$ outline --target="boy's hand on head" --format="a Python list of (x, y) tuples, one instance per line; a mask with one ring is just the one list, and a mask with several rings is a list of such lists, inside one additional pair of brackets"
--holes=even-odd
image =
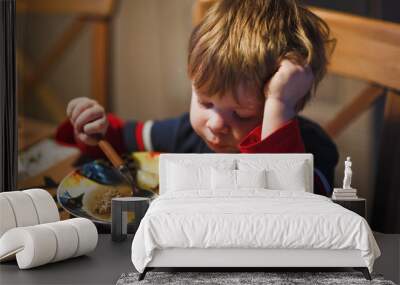
[(304, 97), (311, 88), (314, 80), (314, 77), (312, 72), (310, 66), (304, 67), (291, 62), (290, 60), (284, 59), (280, 64), (279, 69), (265, 85), (264, 88), (264, 94), (267, 100), (279, 100), (288, 107), (294, 110), (297, 103), (300, 99)]
[(300, 99), (304, 97), (311, 88), (313, 83), (314, 77), (310, 67), (309, 66), (305, 67), (295, 64), (286, 59), (282, 61), (278, 70), (264, 86), (264, 94), (266, 98), (264, 109), (264, 114), (262, 126), (261, 139), (264, 139), (273, 133), (296, 115), (296, 105)]
[(76, 138), (88, 145), (97, 145), (99, 139), (105, 135), (107, 131), (109, 125), (104, 108), (94, 100), (89, 98), (84, 97), (80, 97), (72, 100), (68, 104), (66, 112), (73, 127)]

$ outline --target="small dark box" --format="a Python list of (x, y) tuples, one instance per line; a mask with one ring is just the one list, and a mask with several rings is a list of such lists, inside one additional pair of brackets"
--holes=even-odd
[(131, 233), (135, 233), (150, 204), (150, 198), (140, 197), (122, 197), (118, 198), (112, 198), (111, 213), (112, 217), (111, 234), (113, 241), (122, 241), (127, 238), (128, 230), (128, 212), (133, 212), (135, 215), (134, 223), (132, 228)]

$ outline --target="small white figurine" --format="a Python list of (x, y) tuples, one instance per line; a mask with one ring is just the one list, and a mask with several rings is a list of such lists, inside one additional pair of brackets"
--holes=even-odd
[(349, 156), (348, 158), (347, 156), (347, 160), (343, 163), (345, 164), (344, 176), (343, 185), (343, 189), (352, 189), (351, 185), (352, 173), (352, 168), (351, 170), (352, 163)]

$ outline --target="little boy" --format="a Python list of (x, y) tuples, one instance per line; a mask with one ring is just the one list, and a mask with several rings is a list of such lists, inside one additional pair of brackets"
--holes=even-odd
[(119, 152), (148, 150), (153, 151), (183, 153), (191, 152), (198, 153), (216, 152), (221, 153), (235, 152), (250, 153), (290, 153), (309, 152), (314, 154), (315, 176), (315, 193), (326, 195), (330, 195), (334, 171), (338, 158), (336, 147), (317, 124), (296, 115), (301, 111), (325, 73), (332, 41), (329, 37), (329, 29), (321, 19), (292, 0), (223, 0), (217, 2), (198, 26), (193, 31), (189, 42), (188, 73), (192, 83), (192, 92), (190, 113), (172, 119), (145, 122), (131, 121), (125, 122), (111, 114), (106, 115), (103, 107), (90, 98), (75, 98), (68, 104), (67, 113), (70, 120), (59, 127), (56, 137), (59, 141), (76, 145), (85, 153), (94, 156), (102, 156), (96, 144), (99, 137), (103, 137), (114, 145)]

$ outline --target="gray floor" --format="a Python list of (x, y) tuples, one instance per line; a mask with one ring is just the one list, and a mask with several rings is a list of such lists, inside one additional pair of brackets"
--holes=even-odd
[[(0, 265), (0, 285), (17, 284), (115, 284), (121, 274), (125, 272), (132, 272), (134, 269), (130, 259), (130, 254), (131, 238), (121, 243), (112, 243), (109, 235), (100, 235), (98, 246), (95, 251), (88, 255), (28, 270), (19, 270), (15, 262), (4, 263)], [(386, 279), (394, 281), (396, 283), (400, 283), (400, 235), (385, 235), (375, 232), (375, 236), (383, 255), (376, 261), (374, 271), (383, 274)]]
[(374, 233), (375, 238), (378, 244), (381, 251), (381, 257), (376, 260), (373, 271), (384, 275), (385, 279), (391, 280), (397, 284), (400, 284), (400, 234), (393, 235), (395, 234), (390, 235), (378, 233)]
[(87, 256), (83, 256), (27, 270), (18, 270), (16, 262), (11, 262), (0, 264), (0, 285), (17, 284), (115, 284), (122, 273), (135, 271), (130, 259), (131, 239), (120, 243), (111, 242), (110, 235), (101, 234), (99, 237), (99, 242), (96, 250), (91, 253)]

